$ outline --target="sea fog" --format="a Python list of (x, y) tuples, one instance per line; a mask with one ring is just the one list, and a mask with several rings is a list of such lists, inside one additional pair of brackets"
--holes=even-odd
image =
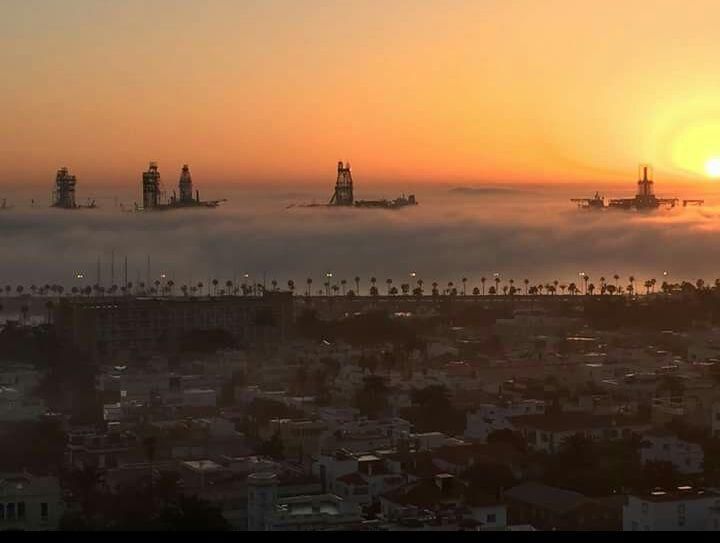
[(203, 199), (228, 198), (217, 210), (188, 209), (151, 213), (132, 212), (138, 193), (108, 188), (85, 195), (83, 186), (78, 185), (78, 203), (94, 198), (99, 208), (73, 211), (48, 208), (49, 197), (36, 189), (14, 189), (1, 194), (14, 207), (0, 211), (0, 247), (3, 257), (0, 275), (1, 285), (60, 283), (68, 287), (95, 283), (99, 277), (101, 284), (122, 283), (124, 258), (128, 259), (128, 280), (147, 281), (149, 254), (151, 282), (164, 275), (179, 285), (243, 279), (245, 273), (255, 282), (276, 280), (282, 287), (292, 278), (302, 291), (309, 276), (318, 287), (330, 271), (335, 281), (360, 277), (363, 291), (372, 275), (382, 284), (390, 277), (397, 284), (410, 281), (411, 272), (427, 284), (436, 281), (442, 284), (467, 277), (469, 286), (495, 273), (518, 282), (578, 281), (579, 272), (588, 273), (594, 282), (603, 277), (634, 275), (639, 281), (668, 273), (671, 280), (712, 280), (720, 275), (720, 252), (716, 249), (720, 232), (720, 192), (715, 185), (658, 187), (658, 195), (706, 199), (705, 205), (646, 213), (578, 210), (570, 197), (591, 197), (597, 189), (608, 196), (631, 196), (634, 186), (592, 187), (585, 184), (565, 184), (548, 187), (537, 184), (468, 183), (461, 185), (356, 185), (356, 199), (395, 198), (403, 192), (415, 194), (420, 205), (397, 210), (302, 207), (310, 203), (326, 203), (332, 194), (327, 186), (275, 187), (249, 186), (199, 188)]

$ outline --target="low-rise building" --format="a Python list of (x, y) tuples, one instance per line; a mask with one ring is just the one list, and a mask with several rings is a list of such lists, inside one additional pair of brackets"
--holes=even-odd
[(704, 452), (701, 445), (680, 439), (671, 432), (660, 430), (655, 430), (643, 436), (644, 445), (640, 452), (642, 463), (653, 462), (670, 462), (678, 472), (685, 474), (695, 474), (703, 472)]
[(720, 516), (718, 512), (720, 505), (720, 493), (704, 489), (694, 488), (690, 486), (681, 486), (671, 490), (664, 490), (658, 489), (643, 495), (635, 494), (628, 496), (627, 504), (623, 509), (623, 531), (715, 531), (720, 530)]
[(64, 507), (61, 490), (58, 480), (54, 477), (39, 477), (24, 473), (15, 473), (11, 474), (0, 474), (0, 531), (10, 530), (40, 531), (57, 529)]

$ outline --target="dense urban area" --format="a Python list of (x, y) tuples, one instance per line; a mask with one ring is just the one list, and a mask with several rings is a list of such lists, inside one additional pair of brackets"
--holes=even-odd
[(427, 285), (413, 274), (405, 283), (375, 278), (340, 280), (329, 273), (320, 281), (257, 284), (215, 280), (180, 286), (167, 279), (107, 286), (6, 286), (0, 300), (0, 420), (0, 530), (352, 530), (357, 531), (720, 530), (720, 281), (674, 282), (580, 275), (577, 283), (513, 281), (498, 276)]

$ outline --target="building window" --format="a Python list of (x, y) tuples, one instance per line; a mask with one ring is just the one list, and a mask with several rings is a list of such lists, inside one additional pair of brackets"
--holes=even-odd
[(486, 522), (489, 523), (495, 523), (496, 521), (496, 514), (488, 514), (486, 517)]
[(13, 503), (8, 503), (6, 507), (6, 518), (9, 520), (15, 520), (15, 504)]
[(25, 518), (25, 503), (20, 501), (17, 505), (17, 514), (18, 520), (24, 520)]
[(48, 503), (42, 501), (41, 506), (41, 514), (42, 520), (47, 520), (48, 514)]
[(4, 520), (5, 518), (5, 509), (4, 504), (1, 504), (0, 502), (0, 521)]
[(646, 515), (648, 512), (648, 504), (646, 503), (642, 503), (642, 514)]

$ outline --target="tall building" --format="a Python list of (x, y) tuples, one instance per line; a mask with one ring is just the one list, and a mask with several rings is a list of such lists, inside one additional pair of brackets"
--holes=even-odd
[(54, 320), (58, 334), (94, 360), (108, 362), (151, 357), (156, 354), (175, 354), (196, 340), (200, 341), (218, 333), (225, 334), (239, 345), (250, 347), (267, 347), (283, 341), (290, 335), (293, 321), (293, 305), (292, 294), (288, 292), (267, 292), (262, 296), (225, 296), (205, 298), (176, 297), (170, 298), (131, 297), (105, 298), (70, 298), (61, 300), (54, 310)]

